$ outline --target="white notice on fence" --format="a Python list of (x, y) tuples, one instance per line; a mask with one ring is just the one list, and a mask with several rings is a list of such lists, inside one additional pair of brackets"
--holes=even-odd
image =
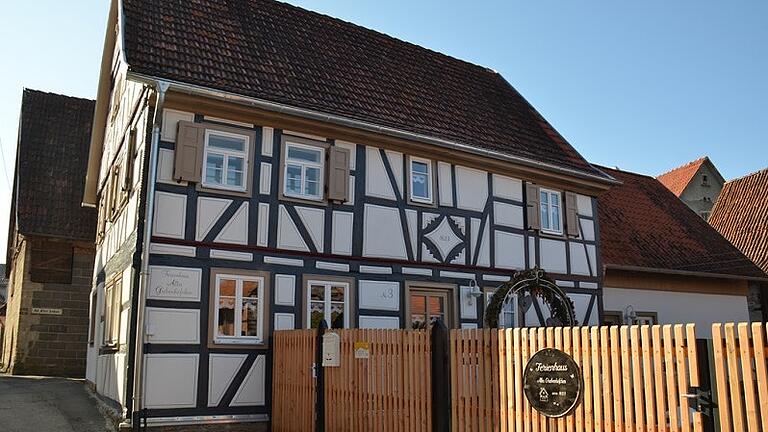
[(336, 333), (325, 333), (322, 337), (322, 367), (340, 367), (340, 336)]

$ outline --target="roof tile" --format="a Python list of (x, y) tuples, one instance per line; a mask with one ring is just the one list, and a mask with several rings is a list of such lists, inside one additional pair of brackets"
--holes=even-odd
[(271, 0), (123, 0), (125, 52), (131, 70), (138, 73), (234, 93), (300, 108), (317, 111), (451, 141), (603, 177), (545, 121), (525, 99), (498, 73), (344, 21)]
[(708, 159), (706, 156), (674, 169), (661, 175), (657, 176), (657, 180), (661, 182), (663, 185), (677, 196), (680, 197), (690, 182), (693, 177), (699, 169)]

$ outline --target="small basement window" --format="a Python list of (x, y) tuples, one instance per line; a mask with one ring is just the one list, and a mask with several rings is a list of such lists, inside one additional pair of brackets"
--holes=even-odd
[(249, 146), (249, 137), (244, 135), (210, 129), (205, 131), (205, 142), (203, 176), (203, 187), (225, 189), (242, 192), (246, 191), (246, 177)]
[(541, 188), (540, 193), (541, 232), (560, 235), (563, 234), (562, 224), (561, 199), (561, 193), (559, 192)]
[(424, 159), (411, 157), (410, 162), (410, 182), (411, 200), (418, 202), (431, 204), (433, 201), (432, 170), (432, 166), (431, 161)]
[(286, 152), (285, 159), (284, 184), (284, 195), (296, 198), (314, 200), (319, 201), (323, 199), (324, 171), (325, 149), (323, 148), (289, 142), (285, 147)]
[(215, 274), (215, 320), (216, 324), (214, 342), (226, 344), (259, 344), (264, 342), (264, 286), (265, 282), (263, 277), (226, 274)]

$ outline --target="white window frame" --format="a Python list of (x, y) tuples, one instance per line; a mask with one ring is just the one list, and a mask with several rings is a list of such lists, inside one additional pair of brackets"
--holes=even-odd
[[(549, 228), (544, 228), (545, 222), (542, 218), (540, 225), (542, 233), (558, 235), (563, 235), (563, 209), (562, 192), (544, 188), (540, 188), (538, 193), (546, 193), (548, 198), (546, 216), (547, 214), (547, 221)], [(559, 230), (552, 229), (553, 223), (552, 208), (553, 196), (556, 196), (556, 199), (558, 211), (558, 222)], [(539, 196), (539, 214), (545, 204), (541, 201), (541, 196)]]
[[(434, 202), (433, 184), (432, 161), (428, 159), (410, 156), (409, 161), (409, 173), (410, 199), (415, 202), (430, 204)], [(427, 185), (428, 197), (419, 197), (413, 194), (413, 173), (414, 175), (413, 166), (414, 163), (424, 163), (427, 167)]]
[[(206, 188), (228, 190), (240, 192), (246, 192), (248, 184), (250, 141), (250, 137), (246, 135), (223, 131), (216, 129), (206, 129), (205, 133), (202, 178), (202, 186)], [(210, 152), (224, 157), (222, 177), (223, 184), (209, 183), (207, 179), (207, 160)], [(231, 186), (226, 184), (229, 156), (238, 157), (244, 159), (243, 168), (243, 182), (242, 186)], [(244, 139), (244, 151), (240, 151), (217, 148), (209, 150), (209, 141), (211, 134), (234, 138)]]
[[(213, 327), (214, 337), (214, 343), (219, 344), (261, 344), (264, 340), (264, 329), (265, 325), (264, 314), (265, 303), (264, 292), (265, 278), (260, 276), (250, 276), (222, 273), (215, 274), (214, 317), (214, 323)], [(220, 293), (219, 284), (222, 279), (232, 280), (236, 280), (235, 301), (234, 330), (234, 336), (224, 335), (219, 335), (219, 315)], [(258, 315), (257, 336), (242, 336), (242, 315), (243, 281), (257, 282), (259, 284), (258, 295)]]
[[(284, 148), (285, 153), (283, 166), (283, 194), (288, 197), (316, 201), (322, 201), (324, 196), (325, 182), (325, 148), (323, 147), (303, 144), (291, 141), (286, 141)], [(289, 147), (295, 147), (320, 152), (320, 162), (316, 163), (304, 161), (294, 160), (289, 158)], [(288, 192), (288, 168), (289, 164), (301, 166), (301, 193)], [(307, 168), (319, 168), (318, 187), (318, 195), (311, 195), (304, 193), (306, 178), (306, 172)]]
[[(498, 328), (513, 328), (517, 327), (519, 322), (518, 315), (520, 314), (518, 306), (518, 295), (513, 295), (511, 299), (510, 303), (507, 304), (511, 306), (513, 316), (512, 323), (506, 323), (504, 316), (506, 312), (503, 305), (500, 311), (498, 319)], [(485, 292), (486, 296), (485, 301), (486, 310), (495, 292), (495, 290)]]
[(325, 319), (330, 328), (331, 323), (330, 312), (331, 314), (330, 302), (331, 304), (330, 295), (331, 287), (344, 287), (344, 328), (346, 329), (350, 328), (349, 320), (350, 318), (350, 284), (345, 282), (317, 280), (308, 280), (306, 286), (305, 309), (305, 327), (311, 330), (311, 289), (313, 285), (323, 285), (325, 289), (324, 298), (324, 303)]

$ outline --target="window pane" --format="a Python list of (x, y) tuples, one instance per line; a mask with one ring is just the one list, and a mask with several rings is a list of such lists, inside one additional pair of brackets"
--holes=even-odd
[(208, 154), (206, 161), (206, 183), (223, 184), (223, 175), (224, 157), (220, 155), (216, 154)]
[(426, 163), (414, 161), (412, 163), (412, 169), (413, 173), (419, 173), (424, 174), (428, 173), (428, 166)]
[(411, 295), (411, 312), (414, 314), (426, 314), (426, 297), (422, 295)]
[(554, 206), (553, 205), (551, 209), (552, 215), (552, 229), (556, 231), (560, 231), (560, 218), (559, 207)]
[(320, 196), (319, 187), (320, 168), (307, 168), (306, 171), (305, 195), (312, 196)]
[(324, 302), (310, 301), (310, 318), (311, 328), (318, 328), (321, 321), (325, 319), (325, 313)]
[(331, 289), (331, 301), (334, 302), (344, 302), (344, 292), (345, 290), (343, 286), (332, 286)]
[(237, 157), (228, 157), (227, 178), (227, 185), (234, 186), (243, 186), (243, 181), (244, 159)]
[(294, 194), (301, 194), (302, 172), (301, 166), (293, 165), (287, 165), (286, 176), (286, 192)]
[(545, 229), (550, 229), (549, 214), (549, 207), (546, 203), (545, 205), (542, 201), (541, 208), (541, 227)]
[(258, 299), (248, 298), (250, 299), (243, 299), (241, 319), (241, 335), (253, 337), (258, 336)]
[(543, 192), (540, 192), (540, 202), (543, 204), (548, 204), (549, 200), (548, 199), (548, 194), (549, 193), (541, 191)]
[(412, 193), (414, 197), (423, 198), (429, 198), (429, 178), (427, 175), (414, 172), (412, 175)]
[(243, 138), (232, 137), (220, 135), (213, 133), (209, 134), (208, 143), (209, 147), (213, 147), (230, 150), (237, 151), (245, 151), (245, 139)]
[(243, 287), (242, 296), (245, 297), (258, 298), (258, 293), (259, 283), (255, 281), (243, 281)]
[(550, 197), (550, 203), (552, 207), (559, 207), (559, 195), (560, 194), (552, 193)]
[(310, 298), (313, 301), (323, 301), (325, 297), (325, 286), (321, 285), (312, 285), (311, 287)]
[(320, 163), (321, 159), (321, 151), (292, 146), (288, 146), (287, 155), (288, 158), (293, 160), (311, 162), (316, 163)]
[(219, 296), (229, 296), (233, 297), (236, 296), (236, 281), (229, 279), (220, 279), (219, 282)]
[(344, 327), (344, 303), (331, 303), (331, 318), (330, 327), (339, 329)]
[(222, 297), (219, 297), (218, 327), (218, 334), (224, 336), (234, 336), (235, 299), (234, 297)]

